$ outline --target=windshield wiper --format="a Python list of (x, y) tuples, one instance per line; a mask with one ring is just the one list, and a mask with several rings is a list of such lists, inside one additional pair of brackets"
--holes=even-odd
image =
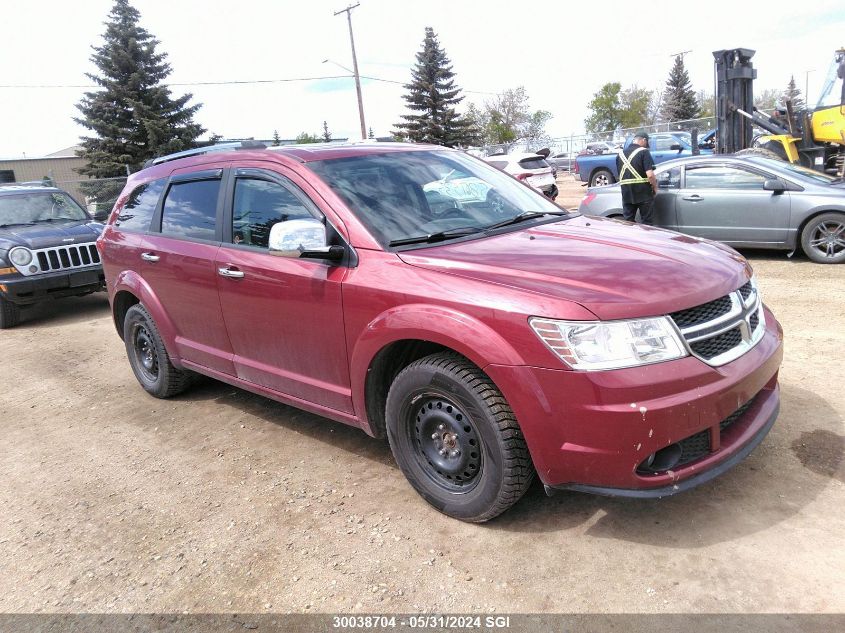
[(14, 222), (12, 223), (8, 223), (0, 224), (0, 228), (5, 228), (15, 226), (32, 226), (35, 224), (32, 222)]
[(456, 238), (480, 232), (485, 229), (481, 227), (465, 227), (447, 231), (443, 231), (420, 236), (396, 239), (389, 242), (389, 246), (393, 247), (421, 243), (433, 243)]
[(485, 232), (486, 231), (492, 230), (519, 223), (546, 215), (561, 216), (571, 214), (567, 211), (542, 212), (534, 211), (524, 211), (516, 216), (488, 226), (484, 227)]

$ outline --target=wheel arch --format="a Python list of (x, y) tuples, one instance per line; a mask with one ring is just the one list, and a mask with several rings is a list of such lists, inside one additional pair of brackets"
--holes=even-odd
[(820, 208), (815, 209), (805, 218), (801, 222), (795, 234), (795, 238), (794, 244), (788, 245), (795, 249), (800, 249), (803, 253), (802, 237), (807, 225), (814, 219), (819, 216), (828, 213), (836, 213), (843, 216), (845, 219), (845, 209), (839, 208), (820, 207)]
[(484, 367), (492, 363), (511, 365), (523, 364), (521, 355), (504, 339), (488, 326), (467, 315), (451, 309), (435, 306), (405, 306), (386, 311), (371, 322), (353, 348), (350, 363), (353, 400), (361, 414), (361, 425), (366, 432), (375, 437), (383, 437), (385, 433), (385, 407), (388, 390), (396, 375), (407, 366), (420, 358), (437, 352), (450, 351), (460, 355), (483, 371)]
[(153, 319), (172, 362), (176, 367), (182, 367), (175, 344), (177, 331), (171, 319), (153, 291), (140, 275), (132, 271), (126, 271), (117, 276), (115, 280), (112, 302), (112, 310), (114, 322), (119, 336), (123, 339), (123, 321), (128, 310), (134, 305), (139, 303), (143, 305)]

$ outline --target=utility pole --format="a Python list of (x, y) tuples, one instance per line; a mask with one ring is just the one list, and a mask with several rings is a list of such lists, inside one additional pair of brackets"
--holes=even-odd
[(687, 51), (683, 51), (671, 54), (670, 57), (680, 57), (682, 62), (684, 61), (684, 56), (687, 54), (693, 52), (690, 50), (685, 50)]
[(354, 5), (350, 5), (346, 8), (333, 14), (336, 16), (346, 12), (347, 15), (352, 55), (354, 76), (356, 88), (360, 121), (361, 133), (361, 138), (366, 140), (367, 134), (364, 113), (361, 86), (354, 41), (351, 19), (351, 11), (359, 6), (360, 2)]

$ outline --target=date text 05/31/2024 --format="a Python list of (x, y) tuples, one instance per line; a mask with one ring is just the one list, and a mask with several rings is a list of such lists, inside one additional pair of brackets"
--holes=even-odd
[(397, 627), (417, 629), (434, 629), (453, 628), (457, 629), (496, 628), (506, 629), (510, 627), (510, 616), (448, 615), (419, 615), (403, 616), (371, 615), (369, 616), (333, 616), (332, 621), (333, 628), (346, 629), (393, 628)]

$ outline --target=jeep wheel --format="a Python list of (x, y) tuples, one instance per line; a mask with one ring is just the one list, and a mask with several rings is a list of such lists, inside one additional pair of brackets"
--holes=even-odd
[(523, 435), (512, 411), (500, 392), (488, 377), (472, 363), (455, 353), (439, 353), (418, 360), (401, 371), (390, 387), (386, 408), (388, 438), (395, 459), (410, 483), (425, 500), (446, 515), (469, 522), (484, 522), (504, 512), (521, 498), (531, 483), (534, 471)]
[(147, 392), (158, 398), (167, 398), (183, 391), (189, 386), (191, 373), (177, 368), (172, 365), (159, 333), (152, 318), (142, 305), (136, 304), (127, 311), (124, 323), (124, 340), (130, 364), (138, 381)]
[(605, 169), (599, 169), (592, 174), (589, 187), (598, 187), (607, 186), (615, 183), (615, 179), (610, 171)]
[(0, 329), (11, 328), (19, 324), (20, 319), (20, 309), (18, 305), (5, 299), (0, 296)]
[(845, 262), (845, 215), (833, 212), (822, 214), (811, 219), (804, 228), (801, 235), (801, 245), (806, 255), (812, 260), (819, 263), (840, 263)]

